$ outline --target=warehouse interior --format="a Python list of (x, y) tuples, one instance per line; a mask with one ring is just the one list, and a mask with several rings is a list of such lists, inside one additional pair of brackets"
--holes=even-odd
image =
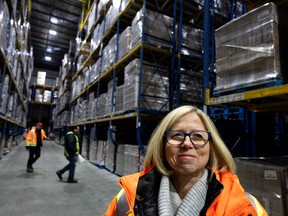
[[(288, 1), (244, 0), (235, 1), (229, 0), (82, 0), (0, 0), (0, 44), (1, 48), (0, 91), (0, 159), (4, 158), (23, 141), (23, 135), (37, 122), (43, 122), (45, 131), (53, 142), (62, 146), (69, 126), (80, 125), (82, 145), (81, 153), (90, 163), (115, 175), (122, 176), (142, 170), (148, 141), (153, 131), (166, 114), (176, 107), (188, 104), (196, 106), (206, 112), (216, 125), (222, 138), (234, 157), (237, 165), (237, 171), (247, 190), (261, 201), (269, 215), (288, 215), (288, 51)], [(259, 181), (260, 187), (255, 187), (250, 179)]]

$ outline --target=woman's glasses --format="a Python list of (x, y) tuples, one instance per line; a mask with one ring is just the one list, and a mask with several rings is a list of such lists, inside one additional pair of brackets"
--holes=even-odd
[(165, 131), (164, 135), (169, 145), (170, 144), (172, 146), (180, 146), (185, 140), (187, 136), (188, 136), (190, 140), (194, 147), (198, 147), (203, 148), (208, 142), (211, 135), (212, 134), (208, 131), (202, 130), (196, 130), (189, 133), (185, 133), (184, 131), (178, 130), (167, 130), (169, 131)]

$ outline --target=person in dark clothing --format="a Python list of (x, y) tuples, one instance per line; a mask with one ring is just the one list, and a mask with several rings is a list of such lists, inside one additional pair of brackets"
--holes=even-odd
[(78, 181), (74, 179), (75, 172), (77, 160), (78, 160), (79, 151), (80, 149), (79, 138), (78, 136), (80, 132), (80, 128), (79, 126), (75, 126), (66, 134), (65, 139), (64, 154), (69, 162), (65, 167), (60, 170), (56, 171), (56, 173), (59, 179), (62, 180), (62, 177), (63, 173), (69, 170), (69, 174), (68, 178), (67, 183), (77, 183)]
[(26, 149), (29, 150), (29, 156), (27, 164), (27, 172), (33, 172), (33, 168), (32, 165), (40, 158), (41, 152), (41, 148), (43, 145), (43, 141), (44, 139), (48, 139), (46, 136), (45, 131), (41, 128), (43, 128), (43, 124), (39, 122), (40, 123), (36, 123), (35, 127), (32, 128), (26, 135), (25, 144), (26, 142)]

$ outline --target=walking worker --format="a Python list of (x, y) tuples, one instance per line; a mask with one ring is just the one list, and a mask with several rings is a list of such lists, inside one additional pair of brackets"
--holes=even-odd
[(41, 148), (43, 145), (43, 140), (48, 137), (46, 137), (46, 133), (45, 132), (42, 128), (43, 128), (43, 124), (39, 122), (35, 124), (35, 127), (32, 127), (32, 128), (26, 135), (25, 141), (26, 149), (29, 150), (29, 156), (27, 164), (27, 172), (33, 173), (33, 167), (32, 165), (40, 158), (41, 152)]
[(184, 216), (188, 215), (229, 216), (266, 216), (268, 215), (259, 202), (251, 195), (245, 192), (238, 178), (235, 174), (235, 164), (232, 155), (220, 137), (214, 124), (204, 112), (193, 106), (186, 105), (177, 108), (172, 111), (165, 117), (154, 131), (148, 144), (147, 151), (144, 162), (144, 170), (138, 173), (124, 176), (119, 179), (119, 184), (122, 188), (110, 203), (105, 214), (106, 216), (143, 215), (157, 215), (161, 216), (168, 215)]
[(66, 134), (65, 139), (64, 154), (69, 162), (63, 169), (57, 171), (56, 173), (59, 179), (62, 180), (62, 174), (67, 171), (69, 170), (69, 175), (67, 181), (67, 183), (78, 183), (78, 181), (74, 179), (75, 171), (79, 153), (80, 147), (79, 138), (78, 136), (80, 132), (80, 127), (78, 126), (73, 126), (70, 131)]

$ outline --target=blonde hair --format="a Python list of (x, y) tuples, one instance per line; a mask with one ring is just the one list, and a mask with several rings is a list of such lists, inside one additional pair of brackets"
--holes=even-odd
[(195, 113), (199, 116), (207, 130), (211, 132), (211, 137), (209, 141), (210, 147), (210, 153), (209, 160), (206, 167), (212, 170), (211, 174), (213, 174), (216, 169), (222, 171), (227, 170), (235, 174), (235, 163), (233, 158), (229, 150), (221, 138), (218, 131), (215, 126), (211, 119), (201, 110), (196, 107), (188, 105), (184, 105), (173, 110), (165, 116), (157, 127), (152, 134), (148, 144), (147, 151), (144, 162), (144, 165), (146, 168), (152, 165), (156, 167), (161, 174), (169, 176), (173, 173), (167, 164), (164, 151), (165, 145), (164, 132), (171, 129), (177, 122), (180, 118), (189, 113)]

